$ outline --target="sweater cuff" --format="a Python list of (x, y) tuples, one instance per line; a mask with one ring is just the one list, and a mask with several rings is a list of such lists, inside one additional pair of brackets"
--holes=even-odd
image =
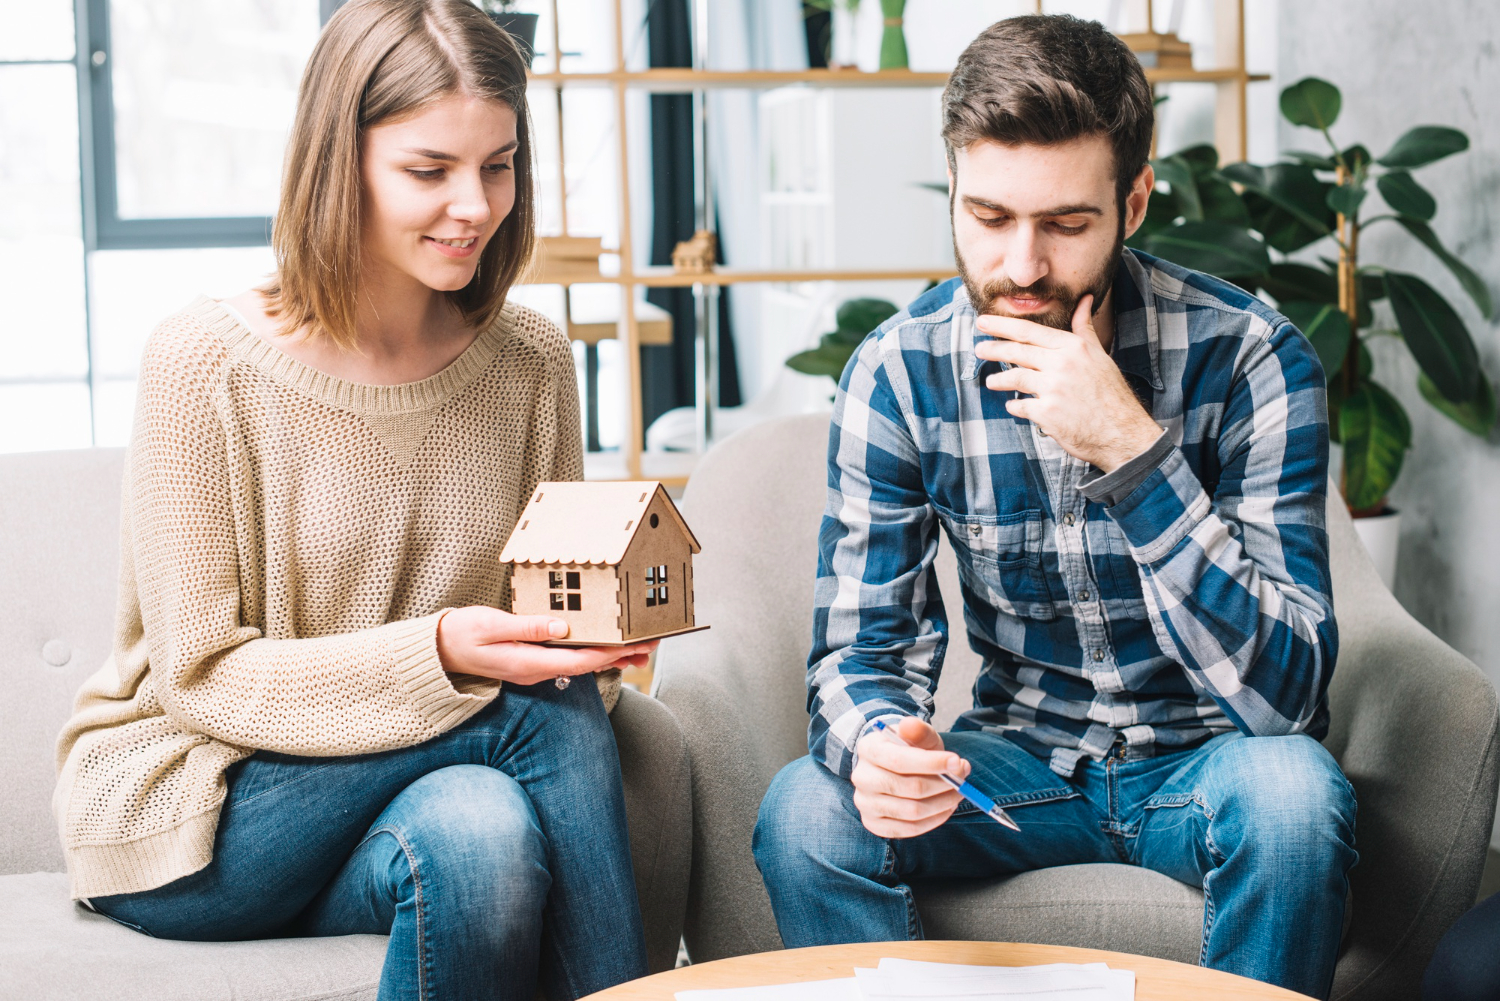
[(1170, 554), (1211, 511), (1211, 502), (1180, 449), (1172, 445), (1167, 456), (1133, 491), (1106, 510), (1123, 532), (1138, 563), (1153, 564)]
[(1091, 501), (1112, 507), (1133, 492), (1167, 457), (1173, 449), (1173, 443), (1164, 428), (1156, 440), (1144, 451), (1107, 474), (1092, 467), (1085, 475), (1080, 485), (1081, 492)]
[(492, 682), (472, 694), (458, 690), (443, 668), (437, 651), (436, 636), (439, 621), (449, 608), (427, 616), (389, 624), (394, 673), (413, 707), (440, 732), (444, 732), (466, 719), (482, 704), (489, 701), (500, 688), (499, 682)]

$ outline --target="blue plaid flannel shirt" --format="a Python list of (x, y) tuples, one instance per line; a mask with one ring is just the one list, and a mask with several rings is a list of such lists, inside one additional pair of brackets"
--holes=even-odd
[(1287, 319), (1236, 286), (1126, 249), (1114, 283), (1114, 361), (1165, 433), (1159, 462), (1128, 495), (1102, 503), (1087, 494), (1101, 473), (1004, 409), (1009, 394), (986, 389), (983, 378), (999, 366), (974, 357), (975, 311), (957, 278), (930, 290), (866, 338), (842, 375), (830, 433), (827, 506), (821, 528), (813, 644), (808, 667), (811, 754), (838, 775), (850, 775), (856, 742), (878, 718), (931, 715), (949, 630), (933, 567), (941, 528), (957, 553), (968, 640), (985, 663), (974, 688), (974, 706), (953, 728), (1000, 733), (1070, 776), (1084, 755), (1099, 760), (1117, 743), (1127, 759), (1188, 748), (1235, 728), (1249, 735), (1326, 734), (1326, 693), (1337, 651), (1325, 524), (1328, 438), (1323, 370), (1309, 343)]

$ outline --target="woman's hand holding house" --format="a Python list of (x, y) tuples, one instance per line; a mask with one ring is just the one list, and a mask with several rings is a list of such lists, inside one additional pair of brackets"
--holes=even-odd
[(450, 610), (441, 617), (437, 631), (437, 651), (446, 672), (480, 676), (527, 686), (557, 678), (593, 673), (614, 668), (643, 668), (658, 642), (606, 647), (554, 647), (541, 644), (567, 637), (570, 626), (563, 620), (543, 615), (516, 615), (487, 606), (472, 606)]

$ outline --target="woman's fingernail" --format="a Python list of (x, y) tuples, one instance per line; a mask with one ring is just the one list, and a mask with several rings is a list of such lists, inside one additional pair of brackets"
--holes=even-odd
[(550, 636), (557, 638), (563, 638), (567, 636), (569, 632), (569, 627), (566, 621), (562, 620), (554, 619), (548, 623), (548, 632)]

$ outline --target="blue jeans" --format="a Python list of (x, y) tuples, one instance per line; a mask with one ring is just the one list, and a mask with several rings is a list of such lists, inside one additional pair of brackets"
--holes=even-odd
[(1457, 920), (1440, 941), (1426, 970), (1422, 987), (1422, 1001), (1493, 1001), (1500, 996), (1500, 892), (1491, 895)]
[(1250, 738), (1231, 732), (1193, 749), (1145, 759), (1083, 760), (1074, 778), (1065, 780), (1016, 744), (998, 735), (972, 731), (944, 733), (944, 746), (972, 762), (971, 782), (1003, 805), (1021, 827), (1019, 834), (1003, 828), (966, 802), (937, 829), (912, 839), (882, 839), (865, 830), (852, 800), (853, 786), (808, 757), (792, 762), (775, 777), (763, 801), (752, 845), (786, 947), (921, 938), (921, 923), (908, 882), (912, 879), (995, 876), (1081, 862), (1141, 865), (1202, 889), (1205, 897), (1200, 963), (1319, 997), (1328, 994), (1339, 945), (1349, 870), (1354, 863), (1354, 793), (1330, 753), (1308, 736)]
[(207, 941), (373, 933), (390, 935), (379, 988), (379, 1000), (535, 999), (538, 979), (548, 998), (576, 998), (647, 974), (645, 943), (632, 870), (617, 749), (596, 687), (585, 678), (561, 691), (549, 682), (529, 687), (507, 686), (496, 700), (463, 724), (418, 746), (376, 754), (318, 759), (261, 752), (231, 768), (210, 865), (158, 889), (91, 900), (97, 911), (155, 937)]

